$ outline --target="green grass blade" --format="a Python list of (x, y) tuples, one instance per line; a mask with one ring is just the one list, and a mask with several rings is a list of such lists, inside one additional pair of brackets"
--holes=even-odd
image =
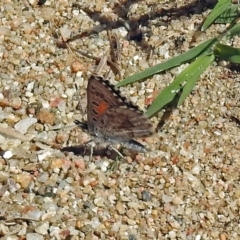
[(240, 49), (238, 48), (234, 48), (230, 46), (222, 44), (217, 44), (213, 50), (215, 55), (223, 60), (232, 62), (233, 63), (240, 63)]
[(158, 64), (143, 71), (139, 73), (133, 75), (123, 80), (116, 85), (118, 87), (138, 81), (158, 73), (163, 71), (180, 65), (197, 57), (197, 56), (205, 51), (207, 52), (210, 48), (217, 40), (216, 38), (212, 38), (191, 49), (188, 51), (178, 56), (172, 58), (162, 63)]
[(230, 23), (239, 16), (239, 14), (240, 4), (233, 4), (229, 6), (215, 21), (215, 23), (222, 24)]
[(201, 29), (201, 31), (205, 31), (221, 14), (230, 6), (231, 2), (231, 0), (219, 0), (215, 7), (214, 8), (208, 16), (203, 25)]
[(233, 27), (230, 28), (227, 33), (230, 37), (232, 36), (239, 35), (240, 33), (240, 23), (236, 23), (238, 24), (234, 24)]
[(215, 58), (214, 54), (210, 55), (201, 56), (192, 63), (186, 70), (187, 71), (184, 70), (176, 79), (182, 75), (184, 78), (184, 74), (186, 74), (186, 83), (183, 88), (183, 90), (180, 97), (177, 105), (179, 106), (180, 105), (184, 102), (185, 98), (189, 95), (200, 76), (210, 65), (214, 60)]
[(146, 112), (146, 116), (150, 117), (160, 110), (167, 104), (174, 100), (181, 89), (183, 89), (183, 94), (180, 98), (178, 102), (178, 105), (183, 102), (183, 101), (190, 92), (195, 84), (198, 78), (203, 72), (211, 63), (214, 59), (214, 55), (202, 55), (197, 59), (182, 72), (178, 75), (172, 83), (161, 92), (151, 105)]

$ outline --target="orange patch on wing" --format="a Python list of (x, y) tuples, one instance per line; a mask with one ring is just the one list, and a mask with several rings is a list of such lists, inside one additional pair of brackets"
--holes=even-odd
[(109, 108), (109, 104), (108, 106), (105, 102), (100, 102), (99, 107), (96, 109), (97, 111), (100, 115), (104, 113), (106, 110), (107, 109)]

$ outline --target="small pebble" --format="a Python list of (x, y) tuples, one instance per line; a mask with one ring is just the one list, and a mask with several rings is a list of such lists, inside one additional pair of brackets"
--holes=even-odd
[(42, 110), (38, 113), (37, 118), (42, 124), (46, 124), (44, 123), (48, 124), (53, 125), (55, 121), (55, 117), (54, 114), (47, 110)]
[(150, 201), (151, 199), (151, 193), (146, 190), (143, 190), (142, 193), (142, 200), (145, 201)]
[(23, 189), (27, 189), (30, 185), (33, 179), (33, 177), (31, 175), (24, 173), (20, 174), (15, 176), (15, 181), (20, 184)]
[(26, 240), (44, 240), (44, 237), (41, 235), (37, 233), (27, 233), (26, 236)]
[(19, 122), (15, 124), (14, 128), (22, 134), (26, 134), (28, 130), (31, 126), (37, 122), (37, 119), (36, 118), (32, 118), (28, 117), (28, 118), (23, 119), (19, 121)]
[(37, 153), (38, 161), (41, 162), (46, 158), (50, 156), (51, 156), (51, 152), (46, 150), (42, 150), (44, 151), (39, 151), (38, 155)]
[(119, 214), (122, 214), (126, 211), (125, 210), (124, 206), (122, 202), (119, 202), (116, 204), (116, 208)]
[(7, 151), (3, 154), (3, 158), (6, 159), (10, 159), (13, 155), (12, 151)]
[(39, 225), (35, 227), (35, 231), (40, 234), (43, 235), (47, 235), (48, 233), (49, 226), (49, 222), (43, 222), (45, 223), (40, 223)]

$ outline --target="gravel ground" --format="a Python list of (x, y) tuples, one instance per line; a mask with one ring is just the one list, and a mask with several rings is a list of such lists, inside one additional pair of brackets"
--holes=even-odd
[[(113, 171), (108, 169), (114, 162), (114, 157), (104, 156), (105, 151), (90, 161), (88, 155), (81, 156), (69, 151), (60, 151), (61, 148), (81, 145), (89, 139), (89, 135), (74, 125), (73, 119), (86, 120), (86, 88), (88, 79), (97, 64), (95, 60), (69, 51), (62, 43), (75, 34), (82, 33), (78, 39), (69, 43), (70, 46), (98, 57), (109, 53), (109, 40), (107, 34), (107, 24), (112, 34), (117, 35), (121, 46), (121, 59), (117, 65), (121, 72), (115, 73), (109, 65), (104, 68), (103, 74), (110, 72), (109, 79), (114, 84), (124, 78), (186, 51), (206, 39), (220, 33), (225, 29), (225, 25), (215, 25), (197, 38), (193, 37), (203, 19), (211, 11), (211, 1), (168, 1), (153, 0), (129, 2), (123, 1), (83, 0), (76, 1), (68, 0), (55, 1), (49, 0), (41, 6), (34, 0), (13, 1), (5, 0), (0, 12), (0, 52), (1, 56), (0, 91), (0, 235), (2, 239), (108, 239), (240, 239), (240, 222), (239, 218), (240, 196), (239, 170), (240, 166), (240, 137), (239, 133), (240, 112), (239, 95), (240, 83), (236, 67), (223, 62), (216, 63), (208, 69), (201, 78), (192, 93), (179, 108), (173, 110), (169, 117), (155, 135), (143, 140), (152, 151), (145, 154), (127, 153), (126, 161), (120, 160), (117, 170)], [(121, 92), (142, 109), (146, 108), (163, 88), (188, 65), (184, 65), (130, 86), (120, 87)], [(141, 43), (128, 40), (126, 29), (117, 22), (118, 17), (127, 18), (133, 22), (142, 17), (143, 39)], [(164, 112), (161, 112), (151, 120), (156, 127)], [(232, 45), (240, 46), (239, 38), (233, 38)], [(149, 48), (154, 49), (149, 58)], [(81, 108), (76, 107), (81, 102)]]

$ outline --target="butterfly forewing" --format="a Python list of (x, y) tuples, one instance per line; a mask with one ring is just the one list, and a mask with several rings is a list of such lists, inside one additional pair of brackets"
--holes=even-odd
[(119, 106), (126, 106), (130, 108), (138, 110), (138, 107), (127, 101), (125, 97), (122, 96), (119, 90), (114, 87), (108, 80), (104, 80), (103, 78), (95, 76), (91, 76), (88, 83), (87, 92), (87, 109), (88, 127), (91, 133), (97, 120), (102, 115), (103, 115), (108, 108)]
[(122, 98), (117, 98), (116, 95), (111, 88), (111, 85), (107, 82), (109, 81), (105, 81), (100, 77), (92, 76), (89, 80), (87, 90), (87, 104), (88, 104), (87, 108), (88, 128), (90, 132), (93, 132), (94, 126), (95, 126), (97, 121), (104, 113), (109, 107), (124, 105), (124, 99)]

